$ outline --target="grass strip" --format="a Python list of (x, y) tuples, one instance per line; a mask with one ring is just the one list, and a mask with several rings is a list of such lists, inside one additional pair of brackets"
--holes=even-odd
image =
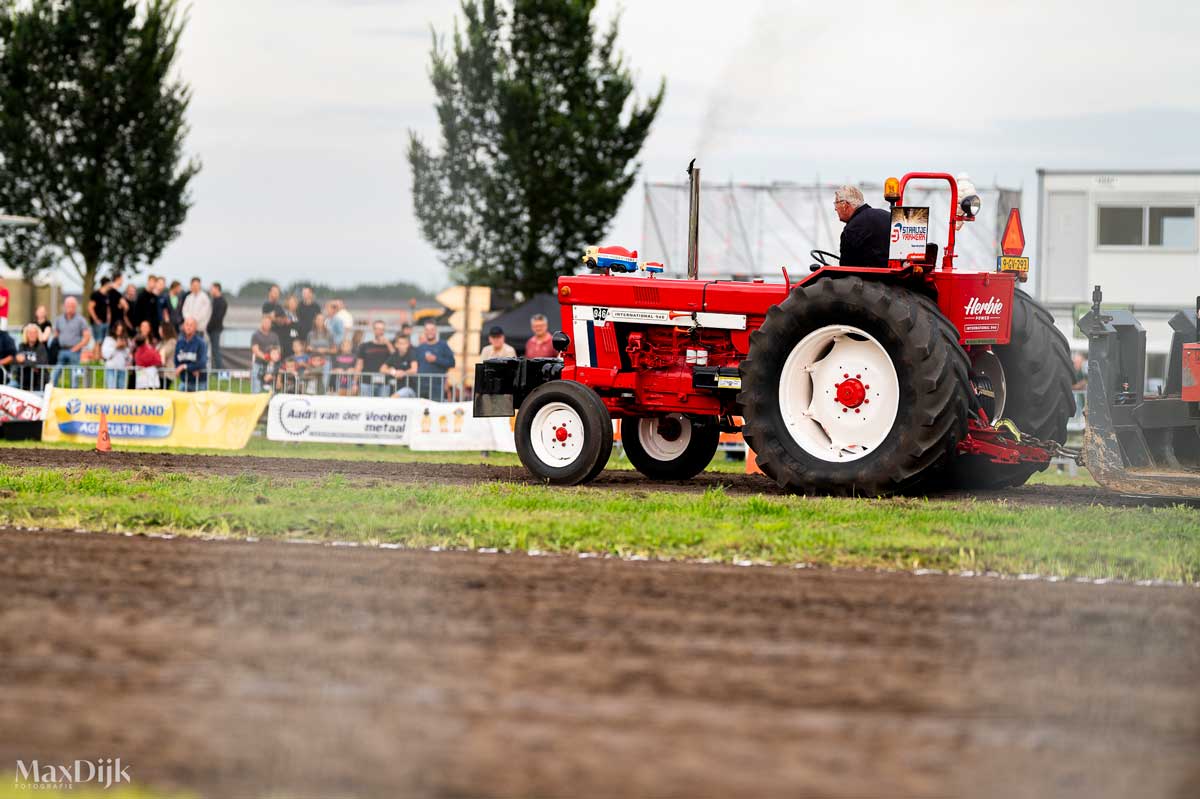
[[(210, 455), (321, 459), (391, 463), (486, 464), (501, 466), (522, 466), (516, 453), (467, 451), (447, 452), (414, 451), (406, 447), (382, 445), (363, 445), (303, 442), (273, 442), (261, 436), (254, 436), (244, 450), (227, 450), (196, 448), (173, 448), (165, 451), (161, 446), (140, 447), (121, 443), (115, 446), (121, 451), (161, 454), (168, 452), (183, 455)], [(1074, 477), (1053, 467), (1033, 476), (1029, 482), (1036, 484), (1096, 486), (1095, 481), (1082, 468)], [(94, 450), (94, 445), (65, 442), (0, 442), (0, 447), (19, 449), (58, 449), (84, 451)], [(706, 469), (711, 472), (742, 474), (745, 470), (745, 461), (726, 457), (720, 450)], [(631, 470), (632, 466), (617, 446), (606, 469)]]
[(291, 480), (251, 475), (224, 477), (94, 469), (53, 470), (0, 467), (0, 524), (76, 529), (391, 543), (414, 547), (465, 547), (733, 561), (748, 560), (784, 564), (801, 562), (848, 567), (993, 571), (1134, 580), (1149, 579), (1195, 582), (1200, 578), (1200, 527), (1195, 510), (1185, 507), (1029, 507), (1000, 502), (909, 499), (877, 500), (731, 495), (719, 489), (693, 494), (648, 490), (623, 492), (496, 483), (448, 486), (358, 482), (337, 475), (318, 480)]

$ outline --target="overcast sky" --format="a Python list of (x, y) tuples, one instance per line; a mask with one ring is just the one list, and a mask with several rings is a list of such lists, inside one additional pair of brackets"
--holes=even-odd
[[(1025, 186), (1027, 214), (1033, 208), (1037, 167), (1200, 168), (1200, 5), (1171, 2), (922, 2), (857, 3), (749, 0), (731, 4), (677, 0), (602, 1), (599, 17), (606, 20), (621, 9), (621, 46), (646, 95), (666, 76), (667, 98), (643, 154), (643, 177), (677, 180), (691, 155), (699, 155), (708, 180), (880, 180), (888, 174), (921, 169), (970, 172), (977, 182)], [(436, 254), (420, 237), (413, 215), (405, 147), (409, 128), (437, 141), (427, 69), (431, 29), (451, 31), (459, 4), (453, 0), (205, 0), (194, 2), (183, 43), (182, 74), (194, 89), (189, 150), (203, 161), (188, 222), (158, 267), (172, 277), (199, 275), (235, 286), (253, 277), (318, 280), (343, 285), (405, 278), (435, 289), (447, 281)], [(607, 242), (641, 247), (641, 186), (636, 187), (620, 213)]]

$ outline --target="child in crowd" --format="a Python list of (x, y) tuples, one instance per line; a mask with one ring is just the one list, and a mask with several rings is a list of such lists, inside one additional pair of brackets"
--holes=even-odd
[(416, 377), (418, 369), (418, 361), (410, 339), (403, 331), (394, 338), (394, 349), (381, 370), (391, 378), (392, 396), (409, 398), (417, 396), (415, 389)]
[(291, 393), (304, 393), (306, 376), (310, 368), (311, 357), (306, 350), (305, 341), (300, 338), (294, 338), (291, 343), (292, 352), (283, 364), (283, 391)]
[(329, 386), (330, 392), (345, 396), (355, 394), (355, 368), (357, 361), (352, 338), (348, 336), (343, 339), (338, 352), (333, 359)]
[(123, 323), (118, 322), (111, 326), (109, 333), (102, 343), (101, 352), (105, 367), (105, 387), (109, 389), (123, 389), (127, 388), (128, 371), (132, 363), (132, 357), (129, 346), (129, 341)]
[[(177, 342), (177, 331), (174, 325), (167, 320), (160, 324), (161, 340), (157, 347), (163, 364), (172, 367), (175, 363), (175, 353)], [(169, 389), (174, 379), (165, 372), (162, 377), (162, 387)]]
[(137, 336), (153, 347), (158, 347), (159, 342), (151, 322), (147, 320), (142, 320), (138, 326)]
[(22, 330), (21, 340), (14, 361), (16, 373), (15, 385), (26, 391), (43, 391), (46, 375), (44, 368), (50, 364), (47, 345), (40, 339), (40, 331), (36, 323), (29, 323)]
[(159, 371), (163, 364), (161, 356), (157, 348), (144, 335), (139, 335), (135, 340), (135, 345), (133, 358), (136, 369), (135, 380), (135, 388), (140, 389), (156, 389), (160, 388)]
[(261, 393), (269, 393), (279, 388), (278, 384), (281, 378), (282, 358), (281, 349), (278, 345), (270, 346), (267, 360), (258, 364), (260, 389)]

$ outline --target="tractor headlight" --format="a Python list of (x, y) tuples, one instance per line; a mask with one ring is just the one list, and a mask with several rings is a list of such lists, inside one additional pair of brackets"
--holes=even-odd
[(960, 204), (963, 214), (970, 218), (974, 218), (979, 212), (981, 208), (981, 198), (976, 194), (972, 194), (963, 198)]

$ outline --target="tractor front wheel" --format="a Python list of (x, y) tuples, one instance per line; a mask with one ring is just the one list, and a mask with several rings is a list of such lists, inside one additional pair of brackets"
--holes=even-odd
[(529, 394), (518, 411), (515, 432), (516, 447), (521, 462), (535, 476), (552, 484), (575, 485), (590, 481), (602, 471), (611, 454), (613, 439), (612, 421), (606, 406), (593, 390), (577, 382), (566, 380), (556, 380), (542, 385)]
[(762, 471), (790, 492), (844, 495), (887, 495), (910, 490), (942, 471), (966, 433), (969, 402), (968, 362), (952, 324), (932, 305), (907, 289), (852, 277), (823, 279), (794, 288), (785, 301), (769, 310), (762, 326), (752, 334), (748, 356), (741, 364), (742, 390), (738, 398), (744, 417), (743, 434)]
[(703, 420), (678, 413), (659, 417), (624, 417), (621, 422), (621, 436), (622, 444), (631, 464), (646, 477), (655, 480), (688, 480), (704, 470), (711, 461), (718, 447), (720, 432), (716, 419)]

